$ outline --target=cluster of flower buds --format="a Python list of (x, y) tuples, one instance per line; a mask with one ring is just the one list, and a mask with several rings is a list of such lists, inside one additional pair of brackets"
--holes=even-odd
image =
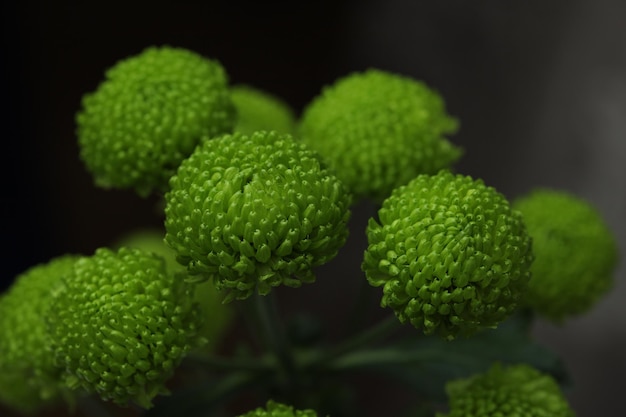
[[(113, 250), (102, 247), (91, 256), (64, 256), (24, 272), (0, 299), (0, 400), (18, 410), (33, 411), (47, 403), (87, 392), (122, 405), (134, 403), (147, 409), (188, 352), (222, 330), (231, 312), (216, 304), (269, 293), (276, 286), (298, 287), (315, 281), (314, 268), (333, 259), (347, 240), (351, 204), (366, 197), (382, 204), (377, 217), (369, 220), (362, 270), (371, 286), (382, 287), (381, 306), (391, 308), (400, 321), (449, 340), (496, 326), (522, 305), (555, 320), (587, 310), (609, 287), (618, 255), (614, 239), (595, 209), (570, 195), (542, 190), (509, 204), (505, 196), (478, 180), (449, 171), (462, 152), (445, 138), (458, 128), (438, 93), (417, 80), (375, 69), (346, 76), (324, 90), (305, 107), (300, 121), (283, 101), (251, 86), (229, 86), (227, 74), (219, 63), (182, 48), (152, 47), (113, 66), (97, 89), (84, 97), (76, 122), (82, 159), (98, 186), (135, 189), (143, 197), (155, 191), (165, 193), (164, 234)], [(568, 417), (572, 414), (553, 380), (524, 365), (507, 368), (496, 366), (484, 375), (449, 383), (450, 417), (511, 415)], [(271, 402), (240, 417), (316, 417), (316, 412)], [(202, 322), (213, 313), (219, 315), (208, 332)], [(215, 285), (207, 292), (200, 287), (205, 284)]]
[(187, 352), (204, 341), (197, 334), (203, 320), (193, 296), (193, 286), (167, 272), (163, 258), (151, 252), (122, 248), (115, 252), (102, 247), (91, 256), (64, 256), (33, 268), (18, 277), (11, 290), (0, 299), (0, 330), (3, 336), (0, 340), (0, 391), (2, 400), (17, 409), (33, 410), (64, 397), (71, 401), (75, 392), (96, 392), (103, 398), (124, 405), (132, 403), (148, 408), (154, 396), (165, 391), (164, 384)]

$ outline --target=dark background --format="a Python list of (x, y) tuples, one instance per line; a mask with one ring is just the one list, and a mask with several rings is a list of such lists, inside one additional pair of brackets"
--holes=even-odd
[[(1, 288), (5, 288), (23, 269), (67, 252), (89, 254), (135, 228), (160, 225), (154, 198), (142, 199), (129, 192), (98, 190), (79, 160), (73, 120), (83, 94), (96, 88), (106, 68), (148, 46), (166, 44), (188, 48), (222, 62), (234, 83), (248, 83), (271, 92), (287, 101), (298, 112), (327, 84), (352, 71), (375, 67), (422, 79), (444, 95), (450, 112), (461, 120), (461, 130), (451, 140), (466, 150), (457, 170), (478, 177), (512, 198), (540, 185), (566, 189), (594, 203), (617, 235), (623, 258), (626, 241), (626, 3), (619, 0), (441, 1), (396, 0), (264, 2), (234, 0), (227, 2), (156, 1), (152, 2), (6, 3), (2, 6), (2, 72), (3, 126), (1, 214), (3, 242)], [(616, 289), (589, 314), (558, 327), (540, 322), (534, 330), (539, 340), (558, 351), (566, 361), (576, 385), (568, 393), (580, 416), (620, 416), (626, 366), (625, 262), (616, 273)], [(367, 206), (355, 214), (352, 251), (334, 263), (339, 276), (357, 265), (363, 243), (362, 223), (367, 216)], [(346, 291), (325, 300), (330, 317)]]

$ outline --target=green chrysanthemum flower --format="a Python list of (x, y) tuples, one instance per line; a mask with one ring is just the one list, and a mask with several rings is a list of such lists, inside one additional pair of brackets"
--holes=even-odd
[(420, 175), (408, 184), (397, 189), (384, 201), (379, 213), (380, 223), (371, 218), (367, 231), (369, 243), (362, 266), (371, 285), (384, 287), (381, 305), (392, 307), (401, 322), (407, 321), (427, 334), (437, 332), (450, 340), (458, 334), (468, 335), (483, 327), (494, 327), (513, 311), (527, 286), (530, 276), (529, 269), (532, 261), (531, 240), (526, 232), (520, 213), (511, 210), (505, 197), (479, 180), (442, 171), (434, 176)]
[[(208, 341), (203, 347), (203, 351), (214, 351), (232, 321), (234, 312), (230, 305), (223, 303), (223, 294), (216, 289), (212, 281), (197, 284), (194, 293), (194, 299), (198, 304), (202, 312), (203, 317), (206, 317), (198, 331), (199, 335)], [(164, 241), (164, 231), (146, 229), (136, 231), (124, 237), (115, 247), (123, 247), (139, 249), (155, 253), (164, 258), (168, 273), (181, 274), (186, 274), (186, 269), (176, 261), (176, 254)]]
[(295, 126), (295, 117), (291, 108), (284, 102), (278, 98), (268, 93), (247, 85), (236, 85), (231, 88), (231, 97), (237, 111), (237, 120), (234, 131), (249, 134), (262, 130), (274, 130), (283, 133), (293, 133)]
[(291, 406), (290, 406), (270, 400), (267, 404), (265, 408), (260, 407), (256, 409), (241, 415), (238, 417), (317, 417), (317, 413), (314, 411), (309, 409), (305, 410), (296, 410)]
[(585, 201), (567, 193), (553, 190), (539, 189), (514, 202), (514, 207), (522, 213), (529, 232), (533, 239), (533, 245), (536, 259), (531, 269), (532, 274), (525, 303), (546, 318), (559, 322), (566, 317), (585, 312), (595, 304), (612, 286), (612, 276), (618, 260), (617, 244), (614, 237), (597, 210)]
[(106, 80), (100, 84), (97, 90), (83, 98), (81, 111), (77, 115), (78, 135), (82, 159), (94, 176), (96, 184), (103, 187), (133, 188), (142, 195), (148, 195), (153, 189), (164, 190), (181, 161), (189, 155), (204, 136), (212, 137), (232, 131), (235, 120), (235, 112), (227, 85), (227, 76), (220, 64), (184, 49), (165, 47), (160, 48), (150, 47), (140, 54), (121, 61), (106, 72)]
[(157, 229), (140, 229), (131, 232), (120, 239), (113, 245), (113, 249), (119, 249), (123, 247), (155, 253), (164, 259), (167, 271), (171, 273), (177, 273), (186, 271), (176, 260), (176, 253), (164, 242), (165, 232)]
[(440, 96), (421, 82), (405, 77), (377, 70), (370, 70), (363, 73), (355, 73), (339, 80), (332, 86), (323, 90), (322, 94), (306, 107), (300, 125), (299, 134), (304, 142), (321, 154), (336, 171), (338, 176), (358, 198), (367, 197), (380, 201), (387, 197), (394, 188), (407, 183), (419, 174), (433, 174), (448, 167), (460, 157), (461, 151), (449, 143), (443, 136), (456, 130), (457, 122), (447, 114)]
[(502, 416), (529, 417), (573, 417), (574, 413), (564, 397), (558, 385), (553, 378), (527, 365), (518, 365), (506, 367), (496, 364), (488, 372), (465, 379), (449, 382), (446, 387), (449, 398), (450, 413), (446, 415), (437, 413), (437, 417), (498, 417)]
[(133, 249), (121, 248), (117, 253), (105, 248), (97, 250), (93, 256), (81, 258), (75, 263), (72, 274), (63, 278), (64, 285), (55, 297), (50, 322), (55, 358), (66, 371), (66, 383), (71, 388), (82, 387), (89, 391), (98, 393), (102, 398), (123, 405), (134, 402), (143, 407), (150, 407), (152, 398), (165, 391), (164, 384), (189, 349), (198, 343), (199, 314), (193, 301), (192, 287), (166, 272), (164, 260), (155, 254)]
[(347, 238), (350, 197), (341, 182), (320, 165), (317, 155), (285, 134), (262, 131), (249, 136), (239, 133), (205, 142), (181, 166), (171, 181), (171, 191), (166, 194), (166, 241), (177, 253), (177, 260), (201, 281), (210, 278), (215, 278), (217, 287), (228, 291), (227, 300), (248, 298), (255, 289), (261, 294), (267, 294), (271, 288), (282, 284), (293, 287), (314, 281), (313, 267), (327, 262), (335, 256)]
[(30, 413), (47, 404), (54, 402), (67, 395), (68, 390), (63, 388), (61, 377), (61, 369), (55, 366), (52, 352), (48, 350), (49, 339), (45, 322), (51, 302), (51, 296), (63, 276), (70, 272), (75, 261), (75, 257), (67, 255), (52, 260), (48, 263), (33, 267), (18, 276), (10, 289), (0, 299), (0, 401), (22, 412)]

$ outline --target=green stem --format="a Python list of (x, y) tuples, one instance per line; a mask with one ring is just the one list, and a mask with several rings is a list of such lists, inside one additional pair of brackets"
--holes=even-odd
[(213, 370), (224, 371), (248, 371), (255, 372), (270, 371), (274, 365), (273, 361), (269, 357), (265, 356), (260, 358), (235, 358), (218, 356), (201, 352), (191, 352), (186, 356), (186, 361), (204, 366)]
[(217, 384), (211, 392), (208, 398), (210, 402), (215, 402), (224, 401), (236, 393), (244, 389), (254, 385), (262, 379), (260, 375), (252, 375), (245, 373), (234, 373), (229, 375), (228, 375)]
[(471, 365), (472, 359), (466, 355), (455, 354), (451, 352), (443, 352), (437, 349), (422, 349), (412, 350), (408, 352), (404, 349), (388, 348), (376, 349), (356, 351), (337, 358), (328, 364), (327, 369), (335, 371), (345, 371), (353, 369), (394, 365), (406, 365), (418, 363), (431, 363), (444, 360), (447, 363), (458, 365), (462, 367), (468, 366), (468, 361)]
[(218, 415), (219, 408), (242, 392), (248, 390), (253, 390), (265, 384), (270, 372), (258, 372), (238, 371), (228, 373), (216, 379), (198, 381), (174, 392), (171, 396), (162, 398), (157, 406), (150, 409), (143, 413), (143, 417), (167, 417), (177, 415), (199, 416), (212, 415)]
[(312, 367), (327, 364), (344, 355), (362, 347), (382, 340), (401, 327), (400, 321), (393, 315), (391, 315), (374, 326), (356, 335), (352, 338), (323, 353), (312, 360), (307, 366)]
[[(358, 283), (357, 294), (347, 322), (347, 328), (360, 330), (364, 323), (364, 319), (367, 315), (368, 310), (372, 305), (372, 291), (373, 287), (369, 285), (365, 275), (360, 271)], [(356, 214), (358, 210), (359, 223), (362, 222), (363, 231), (371, 218), (376, 218), (381, 205), (371, 203), (367, 201), (362, 201), (355, 211), (355, 217), (353, 220), (357, 221)], [(361, 253), (367, 248), (362, 247)]]
[(268, 350), (272, 352), (276, 357), (287, 377), (291, 380), (295, 373), (294, 361), (282, 323), (276, 307), (276, 302), (272, 292), (264, 297), (257, 294), (253, 295), (257, 317), (262, 327), (265, 344)]
[(359, 329), (362, 327), (368, 308), (371, 306), (369, 294), (370, 295), (369, 289), (371, 288), (366, 280), (365, 276), (361, 276), (358, 283), (357, 293), (354, 304), (348, 319), (346, 327), (349, 329)]

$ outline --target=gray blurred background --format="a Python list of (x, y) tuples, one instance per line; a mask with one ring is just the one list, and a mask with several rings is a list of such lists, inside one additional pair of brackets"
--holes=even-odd
[(621, 249), (621, 263), (617, 270), (614, 290), (587, 315), (567, 321), (562, 327), (540, 321), (533, 330), (538, 340), (560, 354), (572, 375), (573, 385), (567, 394), (579, 416), (626, 416), (622, 397), (626, 386), (626, 2), (620, 0), (431, 2), (390, 0), (360, 8), (354, 23), (358, 38), (347, 50), (362, 65), (382, 66), (429, 80), (447, 97), (450, 111), (461, 119), (461, 131), (455, 142), (466, 148), (465, 158), (459, 165), (459, 170), (483, 178), (510, 197), (515, 197), (536, 186), (547, 186), (567, 190), (592, 202), (599, 210), (614, 231)]
[[(3, 118), (2, 213), (4, 239), (2, 289), (27, 267), (67, 252), (88, 254), (135, 228), (161, 225), (153, 197), (143, 201), (129, 192), (96, 190), (79, 160), (73, 121), (83, 93), (95, 89), (107, 67), (147, 46), (166, 44), (185, 47), (223, 62), (233, 83), (250, 83), (282, 97), (298, 112), (327, 84), (352, 71), (375, 67), (420, 78), (443, 93), (450, 112), (461, 120), (461, 130), (451, 140), (466, 149), (457, 171), (479, 177), (513, 199), (538, 185), (565, 189), (593, 202), (616, 234), (624, 260), (626, 255), (626, 2), (621, 0), (439, 1), (393, 0), (272, 2), (234, 1), (226, 2), (171, 1), (70, 4), (66, 2), (34, 3), (4, 3), (2, 13), (2, 96), (5, 102)], [(534, 330), (537, 339), (562, 355), (575, 383), (567, 393), (579, 416), (622, 416), (626, 369), (626, 261), (618, 267), (614, 291), (602, 300), (591, 313), (558, 326), (540, 322)], [(357, 257), (361, 254), (363, 242), (353, 245)], [(358, 231), (352, 239), (363, 239)]]

